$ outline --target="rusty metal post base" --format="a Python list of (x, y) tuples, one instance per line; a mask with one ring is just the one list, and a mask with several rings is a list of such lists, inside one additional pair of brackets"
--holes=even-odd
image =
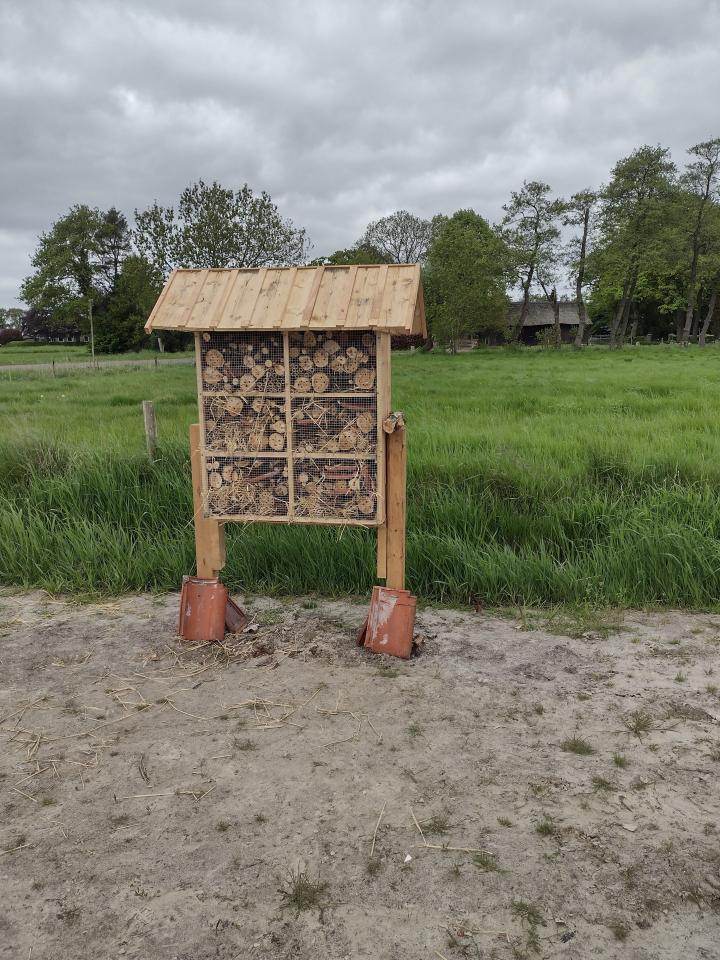
[(380, 586), (374, 586), (368, 616), (355, 641), (370, 651), (407, 659), (411, 656), (417, 599), (406, 590), (395, 590)]
[(203, 579), (196, 577), (184, 576), (182, 585), (178, 631), (179, 636), (188, 641), (200, 642), (223, 641), (225, 634), (225, 619), (228, 596), (227, 590), (218, 578)]
[(182, 584), (178, 630), (178, 635), (187, 641), (198, 642), (223, 641), (226, 632), (240, 634), (250, 621), (243, 609), (228, 595), (228, 591), (218, 578), (204, 578), (185, 576)]

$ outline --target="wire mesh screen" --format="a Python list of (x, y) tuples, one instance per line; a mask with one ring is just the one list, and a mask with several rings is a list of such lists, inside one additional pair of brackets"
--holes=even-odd
[(346, 520), (370, 520), (377, 512), (377, 466), (375, 461), (304, 459), (294, 463), (295, 513), (300, 517)]
[(254, 333), (217, 333), (208, 331), (201, 334), (201, 377), (204, 391), (237, 394), (282, 394), (285, 389), (284, 351), (282, 334)]
[(376, 339), (373, 333), (332, 331), (326, 332), (306, 331), (302, 333), (291, 333), (289, 339), (290, 378), (293, 392), (304, 394), (345, 393), (373, 393), (376, 382)]
[(336, 453), (375, 454), (377, 445), (377, 412), (376, 397), (331, 398), (305, 397), (292, 399), (292, 446), (295, 457), (324, 453)]
[(209, 456), (206, 460), (208, 490), (207, 496), (208, 513), (218, 516), (257, 517), (287, 516), (289, 511), (288, 465), (286, 459), (213, 457)]
[(206, 450), (218, 453), (235, 454), (239, 452), (284, 452), (286, 448), (286, 407), (284, 398), (275, 398), (259, 396), (218, 395), (204, 398), (203, 402)]
[(372, 525), (380, 521), (377, 459), (379, 455), (376, 334), (367, 331), (239, 332), (205, 332), (199, 334), (199, 383), (205, 465), (203, 485), (207, 515), (229, 519), (267, 519), (358, 523)]

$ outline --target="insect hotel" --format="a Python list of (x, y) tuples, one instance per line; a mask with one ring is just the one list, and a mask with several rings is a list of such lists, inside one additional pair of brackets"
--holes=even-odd
[(420, 268), (416, 265), (370, 265), (233, 269), (176, 270), (170, 276), (146, 324), (146, 332), (170, 330), (194, 333), (195, 340), (199, 422), (189, 430), (194, 488), (197, 581), (211, 581), (220, 593), (224, 588), (216, 579), (225, 562), (224, 523), (239, 522), (352, 525), (377, 528), (377, 574), (401, 600), (412, 601), (404, 586), (405, 542), (405, 434), (403, 416), (391, 412), (391, 335), (426, 334)]

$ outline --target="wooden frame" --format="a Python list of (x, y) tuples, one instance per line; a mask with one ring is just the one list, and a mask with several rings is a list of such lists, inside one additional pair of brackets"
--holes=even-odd
[[(385, 527), (385, 436), (382, 426), (390, 407), (390, 335), (368, 329), (348, 331), (354, 334), (372, 334), (375, 339), (375, 390), (369, 391), (308, 393), (293, 391), (290, 374), (290, 330), (249, 331), (256, 336), (282, 334), (283, 363), (285, 371), (284, 390), (274, 392), (250, 391), (240, 396), (283, 400), (285, 405), (286, 446), (284, 451), (256, 451), (242, 453), (215, 450), (208, 453), (205, 426), (204, 401), (209, 397), (221, 398), (226, 395), (223, 391), (207, 391), (203, 384), (201, 331), (195, 332), (196, 371), (200, 427), (202, 515), (204, 519), (222, 522), (250, 523), (255, 522), (374, 527)], [(292, 402), (311, 398), (329, 400), (345, 398), (359, 400), (372, 398), (376, 407), (376, 453), (340, 452), (321, 452), (297, 457), (293, 445)], [(374, 516), (366, 518), (301, 516), (296, 513), (295, 480), (295, 462), (301, 460), (313, 461), (340, 461), (371, 462), (376, 465), (375, 489), (376, 507)], [(242, 514), (218, 514), (207, 510), (209, 495), (206, 466), (208, 459), (225, 457), (244, 459), (285, 461), (287, 465), (288, 511), (286, 515)], [(318, 283), (322, 275), (320, 271), (317, 275)]]

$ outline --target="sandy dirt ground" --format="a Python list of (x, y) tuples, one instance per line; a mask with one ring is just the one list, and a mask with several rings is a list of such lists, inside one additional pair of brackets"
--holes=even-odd
[(423, 651), (409, 662), (386, 660), (354, 647), (353, 634), (363, 615), (362, 606), (310, 600), (289, 603), (253, 598), (248, 604), (258, 629), (219, 646), (190, 649), (175, 638), (177, 596), (136, 596), (94, 606), (5, 590), (0, 596), (0, 957), (10, 960), (298, 958), (304, 960), (543, 957), (664, 959), (720, 958), (720, 696), (720, 618), (707, 615), (639, 614), (587, 622), (526, 612), (516, 617), (426, 609), (418, 617)]

